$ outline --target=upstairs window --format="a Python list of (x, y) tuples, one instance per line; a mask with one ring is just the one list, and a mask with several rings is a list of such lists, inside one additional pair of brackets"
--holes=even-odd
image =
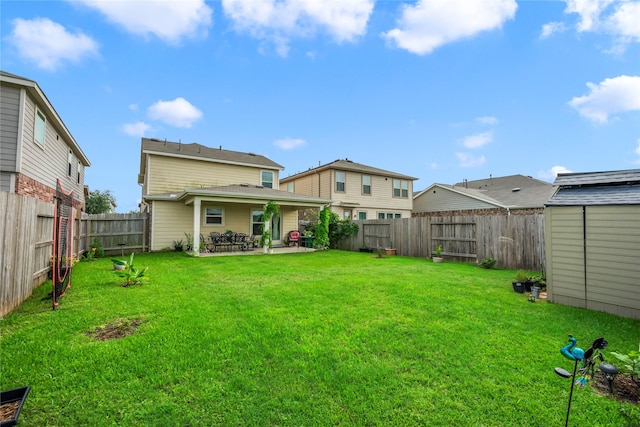
[(77, 183), (80, 184), (81, 182), (81, 174), (82, 168), (81, 163), (79, 160), (77, 163)]
[(291, 181), (287, 183), (287, 191), (292, 193), (295, 192), (294, 181)]
[(261, 174), (261, 185), (266, 188), (273, 188), (274, 177), (274, 173), (271, 171), (262, 171)]
[(43, 147), (45, 146), (46, 121), (45, 116), (38, 110), (36, 111), (35, 126), (35, 132), (34, 137), (35, 141)]
[(346, 173), (343, 171), (336, 171), (335, 174), (336, 183), (335, 190), (337, 192), (345, 192)]
[(205, 224), (210, 225), (223, 225), (223, 208), (205, 208)]
[(367, 213), (366, 211), (362, 212), (362, 211), (358, 213), (358, 219), (361, 220), (366, 220), (367, 218)]
[(362, 194), (366, 195), (370, 195), (371, 193), (371, 176), (367, 175), (363, 175), (362, 178)]
[(393, 197), (409, 198), (408, 197), (408, 181), (404, 180), (393, 179)]
[(71, 177), (72, 173), (73, 154), (71, 151), (70, 151), (69, 150), (68, 159), (68, 176)]

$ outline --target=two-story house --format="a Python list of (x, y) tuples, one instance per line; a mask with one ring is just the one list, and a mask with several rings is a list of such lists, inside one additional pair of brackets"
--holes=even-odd
[(90, 162), (38, 84), (34, 81), (2, 71), (0, 73), (0, 190), (34, 197), (49, 203), (55, 195), (58, 179), (65, 192), (73, 191), (73, 202), (76, 209), (83, 210), (85, 201), (84, 180), (85, 168), (90, 166)]
[(298, 228), (298, 209), (323, 208), (332, 201), (318, 197), (295, 194), (279, 190), (279, 173), (285, 168), (277, 163), (261, 155), (208, 147), (194, 143), (187, 144), (143, 138), (141, 142), (141, 157), (138, 183), (142, 185), (142, 210), (150, 212), (150, 249), (154, 251), (170, 248), (175, 240), (183, 239), (186, 233), (207, 236), (212, 232), (224, 233), (229, 230), (250, 235), (260, 235), (265, 205), (271, 201), (279, 205), (279, 215), (274, 216), (267, 226), (271, 231), (275, 246), (282, 244), (288, 232)]
[(334, 200), (330, 206), (333, 212), (337, 213), (342, 219), (356, 219), (360, 220), (394, 218), (410, 218), (413, 204), (413, 183), (417, 178), (357, 163), (345, 158), (286, 177), (280, 180), (280, 187), (290, 192)]

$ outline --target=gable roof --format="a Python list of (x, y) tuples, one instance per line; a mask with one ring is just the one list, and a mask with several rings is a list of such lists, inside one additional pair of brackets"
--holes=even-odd
[(164, 156), (175, 157), (230, 164), (257, 167), (267, 169), (280, 170), (284, 170), (284, 167), (264, 156), (258, 154), (225, 150), (221, 146), (217, 149), (208, 147), (195, 143), (184, 144), (180, 142), (173, 142), (156, 139), (142, 138), (141, 149), (140, 175), (144, 175), (144, 171), (146, 167), (145, 157), (149, 154)]
[(53, 106), (37, 83), (33, 80), (0, 70), (0, 82), (7, 85), (16, 86), (24, 89), (29, 93), (31, 97), (35, 99), (38, 106), (46, 113), (47, 117), (51, 117), (55, 123), (55, 126), (63, 136), (64, 140), (69, 142), (71, 149), (77, 158), (81, 160), (82, 164), (87, 167), (91, 165), (89, 160)]
[(547, 206), (625, 205), (640, 205), (640, 169), (633, 170), (610, 171), (600, 172), (558, 174), (554, 183), (560, 187), (556, 193), (547, 202)]
[[(549, 199), (556, 189), (552, 184), (523, 175), (518, 174), (501, 177), (491, 177), (486, 179), (460, 182), (451, 187), (440, 183), (443, 188), (504, 208), (541, 208)], [(423, 193), (421, 191), (414, 199)]]
[(306, 171), (291, 175), (285, 178), (280, 179), (280, 183), (285, 183), (288, 181), (322, 171), (329, 170), (340, 170), (356, 172), (380, 176), (409, 180), (417, 180), (418, 178), (413, 177), (386, 170), (373, 167), (354, 162), (348, 159), (339, 159), (332, 162), (313, 168), (311, 168)]
[(430, 186), (424, 190), (415, 194), (413, 198), (415, 199), (424, 193), (428, 193), (435, 188), (437, 188), (454, 193), (458, 194), (475, 199), (479, 201), (494, 205), (501, 208), (510, 208), (498, 200), (493, 198), (489, 196), (484, 192), (480, 190), (462, 187), (458, 186), (454, 186), (446, 184), (435, 183)]

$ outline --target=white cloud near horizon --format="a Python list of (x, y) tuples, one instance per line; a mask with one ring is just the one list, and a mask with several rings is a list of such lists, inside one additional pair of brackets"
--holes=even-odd
[(122, 126), (122, 131), (126, 134), (130, 136), (143, 137), (148, 130), (151, 129), (151, 126), (141, 121), (134, 123), (126, 124)]
[(19, 56), (34, 64), (39, 68), (49, 71), (54, 71), (68, 62), (77, 63), (85, 58), (98, 56), (99, 44), (90, 37), (79, 31), (73, 32), (68, 31), (63, 25), (46, 18), (37, 18), (30, 20), (18, 18), (12, 21), (13, 29), (6, 39), (17, 51)]
[(494, 125), (498, 124), (499, 120), (495, 117), (491, 116), (482, 116), (484, 117), (479, 117), (475, 119), (477, 123), (489, 125)]
[(563, 166), (554, 166), (549, 169), (550, 170), (544, 171), (539, 171), (538, 173), (538, 177), (542, 179), (554, 181), (558, 174), (563, 173), (571, 173), (572, 171)]
[(354, 41), (365, 34), (368, 21), (374, 6), (374, 0), (326, 1), (266, 0), (257, 1), (253, 0), (222, 0), (222, 6), (225, 16), (233, 22), (234, 29), (238, 32), (248, 34), (264, 43), (273, 43), (278, 56), (287, 57), (291, 39), (297, 37), (311, 37), (322, 31), (326, 32), (338, 43)]
[(274, 141), (274, 145), (275, 145), (280, 148), (285, 150), (289, 150), (297, 148), (305, 145), (306, 141), (302, 139), (292, 138), (284, 138), (286, 139), (282, 139)]
[(167, 101), (159, 100), (159, 101), (147, 108), (147, 113), (150, 118), (155, 120), (159, 120), (176, 127), (190, 128), (194, 122), (198, 120), (203, 116), (202, 112), (182, 97), (179, 97), (172, 101)]
[(205, 37), (212, 24), (212, 9), (206, 5), (204, 0), (165, 1), (161, 0), (129, 1), (85, 0), (67, 0), (74, 4), (82, 4), (103, 14), (108, 21), (123, 28), (129, 33), (144, 37), (155, 36), (167, 43), (175, 45), (180, 43), (185, 38)]
[(483, 2), (463, 0), (420, 0), (414, 4), (405, 4), (401, 6), (401, 15), (397, 22), (397, 27), (387, 32), (382, 34), (383, 38), (400, 48), (419, 55), (427, 54), (444, 45), (461, 39), (473, 37), (482, 32), (501, 28), (506, 21), (514, 18), (518, 6), (515, 0), (495, 0), (488, 2)]
[(623, 75), (613, 78), (608, 78), (596, 85), (590, 82), (586, 83), (591, 93), (579, 97), (575, 97), (568, 103), (571, 107), (577, 110), (579, 114), (595, 122), (603, 124), (607, 123), (610, 115), (623, 112), (640, 110), (640, 76), (632, 76)]
[(492, 132), (484, 132), (465, 137), (462, 142), (462, 145), (467, 148), (472, 149), (479, 148), (491, 142), (493, 138)]
[(486, 159), (484, 155), (479, 156), (475, 156), (469, 153), (457, 152), (456, 156), (459, 162), (459, 166), (464, 168), (477, 167), (482, 165), (485, 163)]

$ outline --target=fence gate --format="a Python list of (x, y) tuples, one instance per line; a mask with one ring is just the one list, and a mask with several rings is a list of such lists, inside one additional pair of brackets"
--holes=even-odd
[(53, 309), (55, 310), (58, 305), (58, 301), (64, 294), (67, 288), (71, 286), (71, 279), (73, 260), (73, 243), (74, 223), (73, 190), (67, 193), (63, 189), (58, 178), (56, 189), (54, 216), (52, 260), (52, 288)]
[(391, 241), (391, 224), (385, 223), (387, 224), (363, 224), (363, 245), (369, 248), (381, 248), (390, 247)]
[(477, 252), (476, 223), (471, 221), (463, 221), (459, 220), (454, 217), (448, 218), (444, 217), (442, 222), (435, 222), (431, 223), (431, 233), (432, 245), (435, 247), (442, 246), (442, 255), (446, 255), (448, 259), (453, 260), (469, 261), (469, 259), (477, 259)]

